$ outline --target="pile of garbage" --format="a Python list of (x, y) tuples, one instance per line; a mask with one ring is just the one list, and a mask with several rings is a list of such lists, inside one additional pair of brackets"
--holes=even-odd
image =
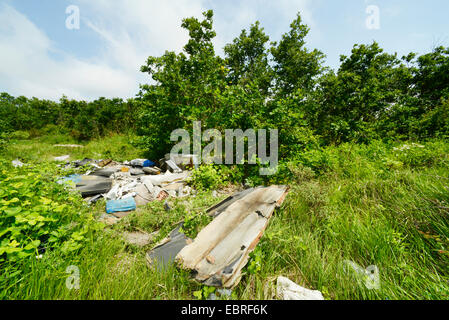
[[(125, 216), (140, 207), (156, 200), (162, 201), (170, 197), (184, 197), (191, 194), (192, 190), (187, 184), (186, 180), (191, 174), (190, 168), (196, 167), (196, 157), (192, 155), (178, 155), (174, 158), (168, 155), (157, 163), (147, 159), (136, 159), (120, 163), (109, 159), (103, 160), (85, 159), (71, 162), (67, 162), (63, 165), (67, 168), (79, 168), (87, 166), (88, 170), (84, 175), (74, 174), (60, 179), (57, 183), (73, 185), (87, 202), (94, 203), (103, 197), (106, 201), (106, 212), (118, 218)], [(57, 159), (62, 160), (63, 156)]]

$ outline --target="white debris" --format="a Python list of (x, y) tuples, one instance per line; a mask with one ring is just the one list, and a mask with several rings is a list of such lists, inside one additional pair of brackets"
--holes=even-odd
[[(354, 271), (357, 276), (359, 280), (364, 281), (365, 286), (370, 290), (375, 289), (379, 289), (380, 287), (380, 279), (379, 270), (377, 266), (373, 265), (369, 266), (365, 269), (356, 263), (352, 261), (349, 260), (345, 260), (344, 263), (345, 263), (345, 267), (348, 266)], [(345, 270), (348, 271), (347, 267)]]
[(162, 185), (171, 183), (177, 181), (182, 181), (186, 179), (190, 176), (190, 172), (186, 171), (185, 172), (177, 173), (173, 173), (167, 172), (166, 174), (153, 176), (148, 176), (142, 177), (144, 183), (150, 181), (153, 185), (158, 186), (162, 186)]
[(69, 144), (56, 144), (58, 145), (54, 145), (54, 147), (58, 147), (73, 148), (83, 148), (85, 147), (81, 145)]
[(169, 154), (165, 155), (165, 160), (171, 160), (178, 166), (182, 169), (184, 169), (188, 166), (193, 166), (196, 170), (199, 166), (199, 160), (197, 155), (187, 154)]
[(175, 173), (181, 173), (182, 171), (176, 164), (173, 160), (167, 160), (166, 163), (169, 169), (173, 171)]
[(12, 161), (12, 165), (17, 168), (19, 167), (23, 167), (24, 165), (20, 160), (16, 159), (17, 160)]
[(277, 295), (284, 300), (325, 300), (321, 292), (316, 290), (311, 290), (300, 286), (295, 283), (287, 278), (280, 276), (277, 280)]
[(63, 155), (65, 156), (54, 157), (54, 161), (66, 161), (70, 159), (70, 155)]

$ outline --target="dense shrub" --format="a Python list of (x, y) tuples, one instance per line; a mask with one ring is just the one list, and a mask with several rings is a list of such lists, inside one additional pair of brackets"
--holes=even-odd
[(50, 250), (57, 248), (61, 249), (62, 254), (79, 250), (87, 239), (87, 235), (100, 226), (94, 221), (86, 204), (81, 200), (80, 196), (70, 192), (63, 186), (53, 181), (56, 171), (55, 167), (48, 165), (43, 165), (36, 167), (28, 165), (20, 168), (14, 168), (7, 162), (1, 160), (0, 183), (0, 264), (18, 261), (30, 256), (36, 256)]

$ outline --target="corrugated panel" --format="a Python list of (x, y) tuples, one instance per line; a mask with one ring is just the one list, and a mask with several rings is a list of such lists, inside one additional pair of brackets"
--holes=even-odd
[(249, 253), (253, 251), (264, 232), (275, 208), (283, 202), (288, 188), (284, 186), (272, 186), (264, 188), (258, 188), (233, 202), (199, 233), (197, 237), (192, 243), (181, 250), (176, 259), (184, 268), (193, 270), (195, 274), (195, 279), (209, 286), (232, 288), (240, 282), (241, 271), (248, 261)]

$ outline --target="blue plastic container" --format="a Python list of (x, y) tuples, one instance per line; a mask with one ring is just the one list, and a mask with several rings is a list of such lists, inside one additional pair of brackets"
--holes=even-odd
[(106, 206), (106, 211), (107, 213), (122, 212), (132, 211), (136, 209), (136, 203), (133, 197), (129, 197), (129, 198), (118, 200), (111, 200), (107, 201)]
[(135, 159), (130, 162), (131, 165), (135, 167), (152, 167), (156, 165), (154, 162), (147, 159)]

